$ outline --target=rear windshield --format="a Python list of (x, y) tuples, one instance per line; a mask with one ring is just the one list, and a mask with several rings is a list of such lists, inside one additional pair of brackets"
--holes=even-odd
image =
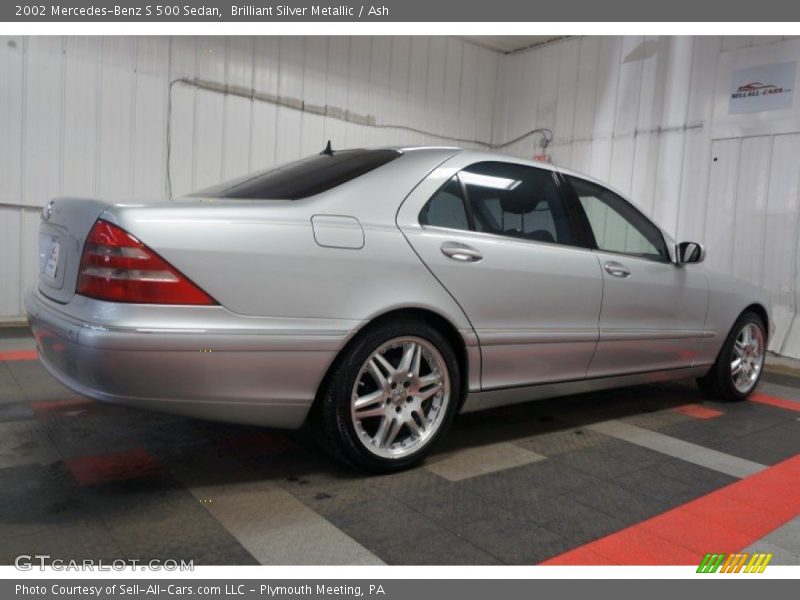
[(331, 154), (319, 154), (263, 171), (251, 174), (193, 193), (192, 196), (245, 199), (282, 199), (297, 200), (321, 193), (345, 183), (379, 167), (395, 159), (401, 155), (400, 151), (383, 149), (373, 150), (356, 149), (337, 151)]

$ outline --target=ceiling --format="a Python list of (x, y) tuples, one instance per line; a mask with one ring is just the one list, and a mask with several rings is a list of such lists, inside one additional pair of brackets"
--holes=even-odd
[(510, 36), (457, 36), (461, 39), (499, 52), (507, 53), (517, 51), (532, 46), (559, 39), (566, 36)]

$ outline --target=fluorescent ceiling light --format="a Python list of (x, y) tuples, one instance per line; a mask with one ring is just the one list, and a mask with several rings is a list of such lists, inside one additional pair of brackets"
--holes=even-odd
[(515, 189), (522, 181), (506, 178), (472, 173), (468, 172), (461, 172), (459, 175), (464, 184), (509, 191)]

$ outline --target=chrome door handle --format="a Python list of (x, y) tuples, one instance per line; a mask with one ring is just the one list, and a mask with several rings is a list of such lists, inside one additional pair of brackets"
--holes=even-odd
[(613, 261), (609, 261), (603, 265), (606, 272), (615, 277), (624, 278), (630, 277), (631, 273), (629, 269), (623, 265), (617, 262)]
[(478, 250), (462, 243), (454, 242), (444, 242), (441, 246), (442, 253), (452, 259), (464, 262), (476, 262), (482, 260), (483, 256)]

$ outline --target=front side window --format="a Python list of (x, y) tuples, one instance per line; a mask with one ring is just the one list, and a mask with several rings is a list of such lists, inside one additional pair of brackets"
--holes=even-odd
[(659, 229), (623, 198), (603, 187), (574, 177), (567, 176), (579, 199), (595, 238), (598, 249), (611, 252), (631, 255), (652, 260), (666, 262), (670, 260), (663, 237)]
[(548, 243), (573, 244), (574, 240), (565, 208), (562, 202), (555, 179), (550, 171), (508, 163), (496, 162), (486, 162), (473, 165), (463, 170), (438, 191), (425, 206), (419, 216), (422, 225), (434, 225), (459, 229), (467, 229), (515, 238)]

